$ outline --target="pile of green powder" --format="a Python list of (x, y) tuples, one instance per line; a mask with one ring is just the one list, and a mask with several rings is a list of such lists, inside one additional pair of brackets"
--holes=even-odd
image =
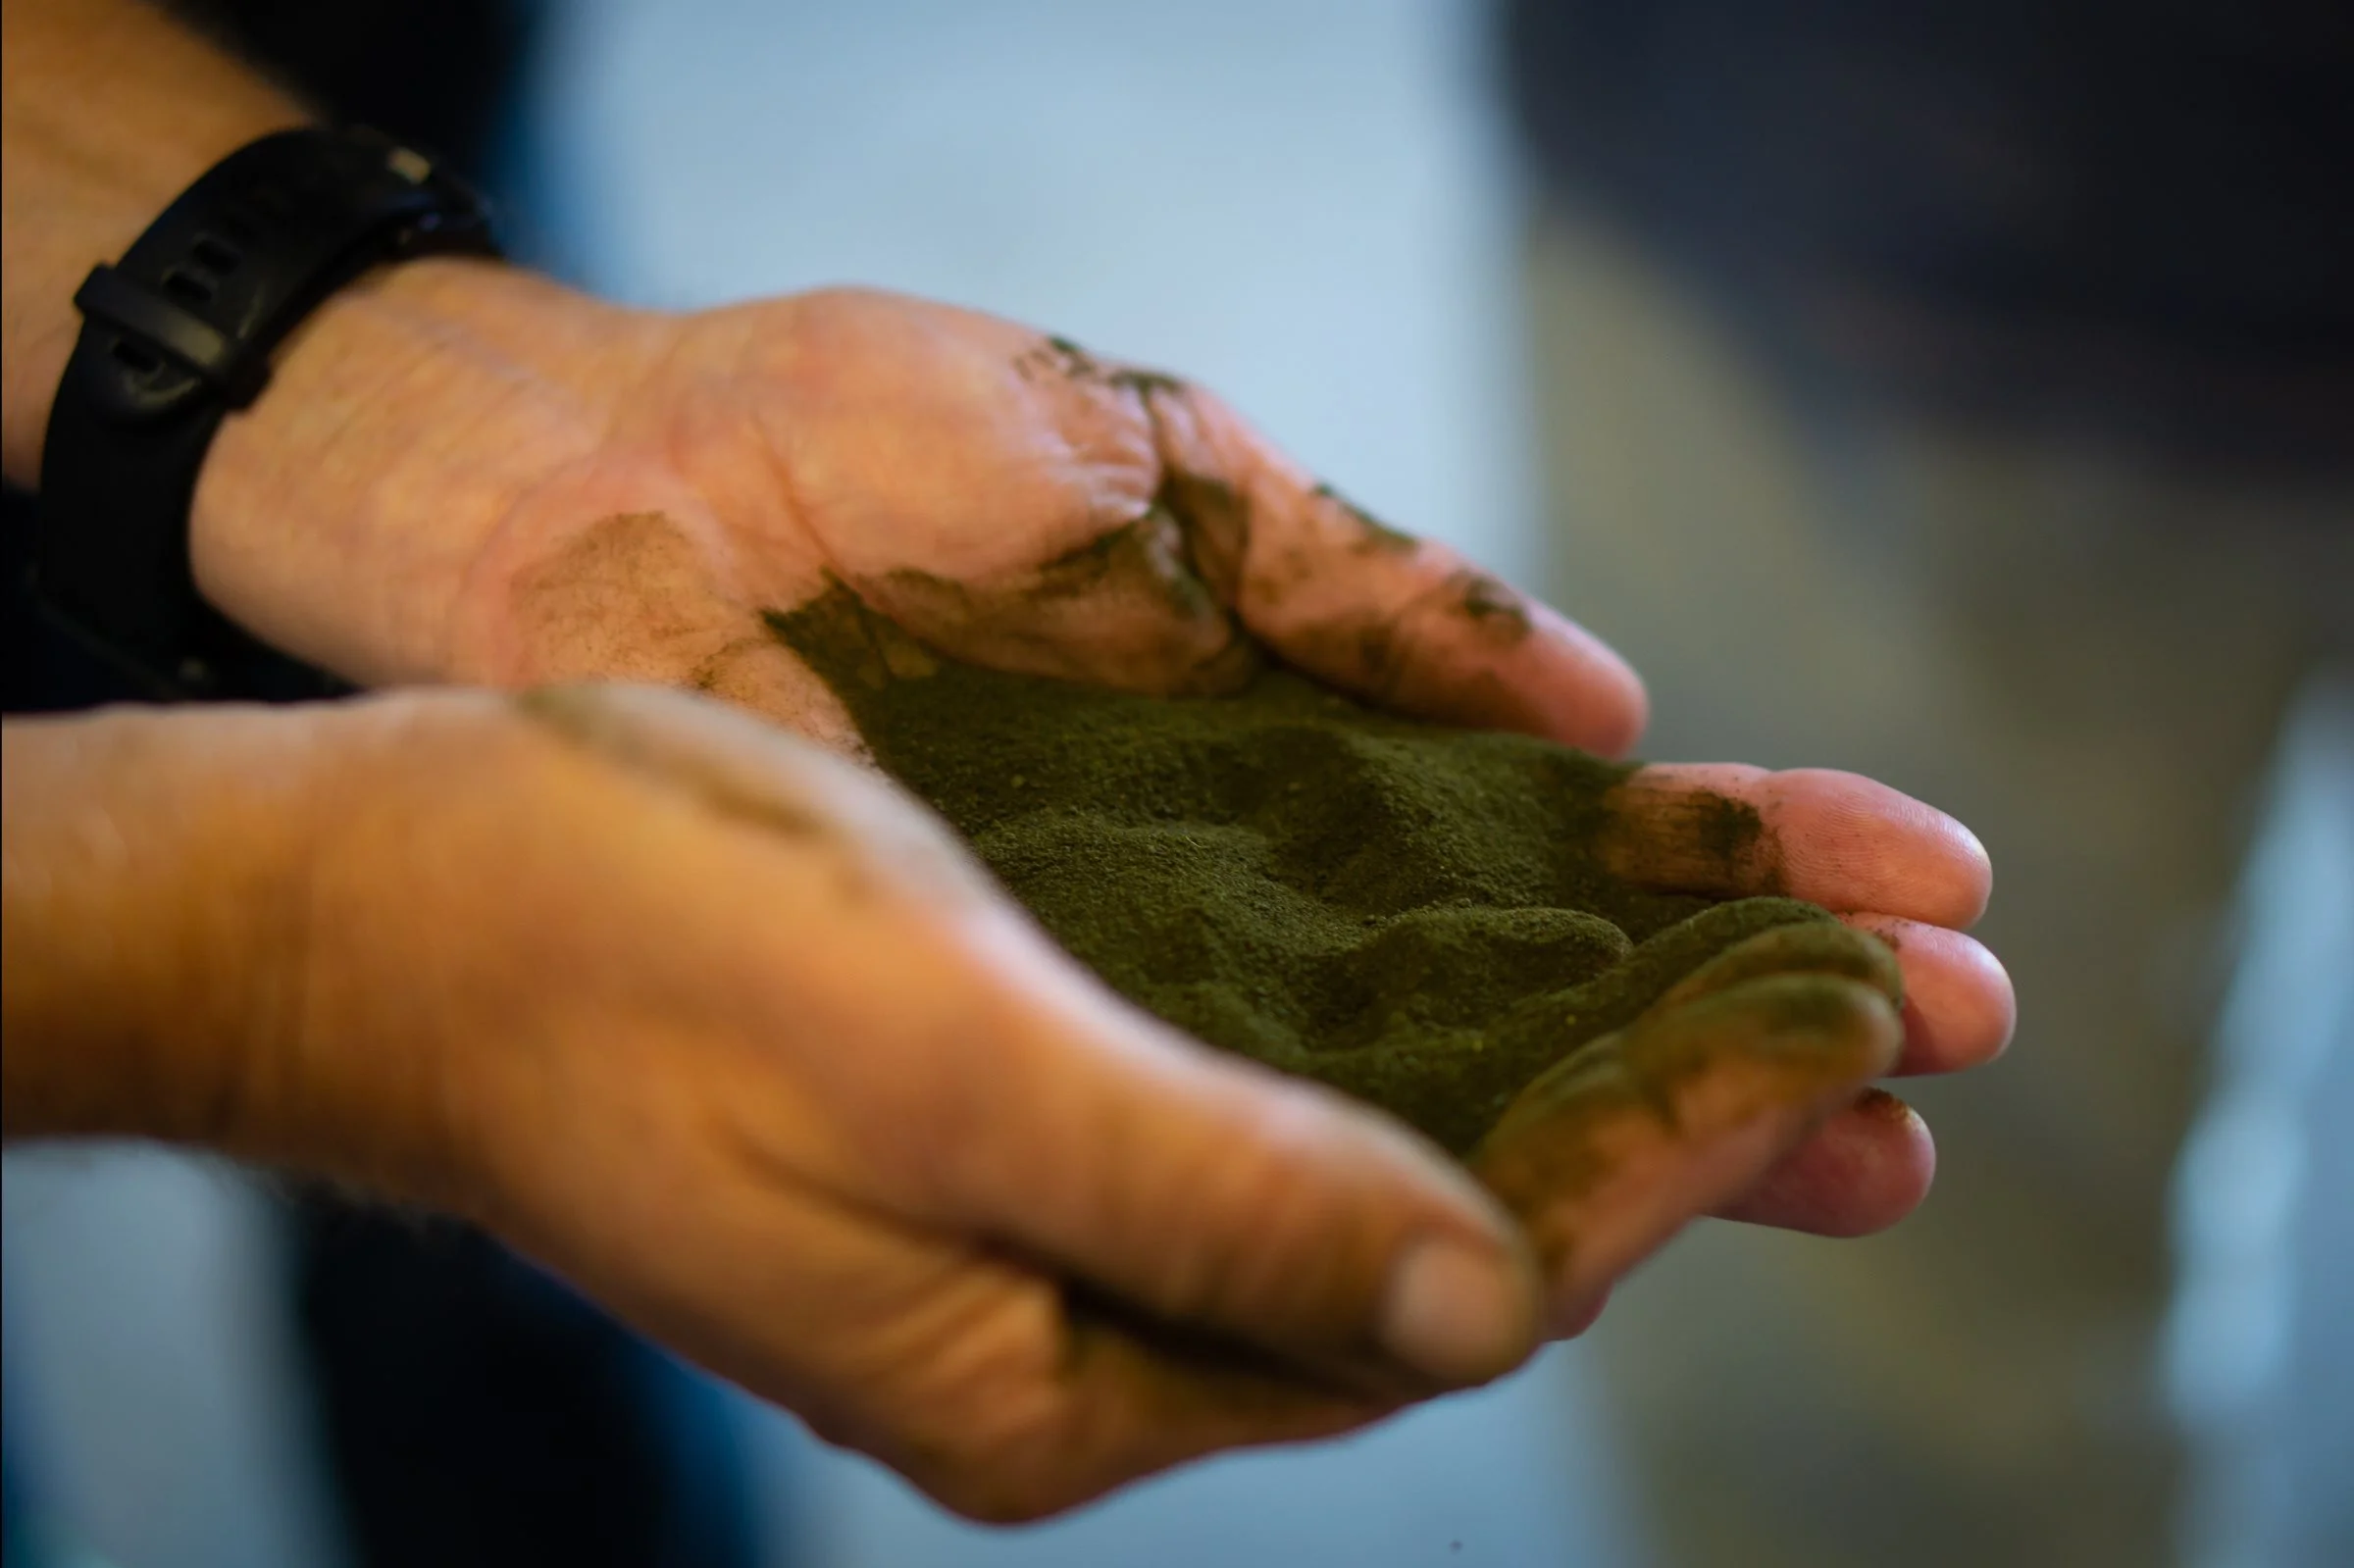
[[(1725, 947), (1768, 928), (1830, 918), (1815, 905), (1769, 896), (1721, 901), (1643, 890), (1605, 869), (1599, 845), (1613, 824), (1612, 792), (1630, 769), (1531, 737), (1447, 729), (1377, 714), (1290, 673), (1270, 671), (1231, 697), (1154, 698), (984, 670), (931, 656), (840, 592), (770, 624), (843, 697), (881, 765), (962, 832), (995, 874), (1062, 944), (1127, 997), (1205, 1041), (1330, 1084), (1390, 1110), (1458, 1155), (1474, 1145), (1522, 1087), (1577, 1046), (1629, 1022), (1671, 985)], [(1754, 812), (1725, 802), (1713, 848), (1737, 855), (1760, 831)]]

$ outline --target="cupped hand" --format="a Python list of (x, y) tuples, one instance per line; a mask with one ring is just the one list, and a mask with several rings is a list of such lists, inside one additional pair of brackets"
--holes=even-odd
[(896, 1467), (951, 1507), (989, 1519), (1029, 1518), (1214, 1448), (1327, 1435), (1515, 1365), (1538, 1340), (1539, 1289), (1524, 1238), (1458, 1166), (1345, 1097), (1201, 1048), (1106, 991), (1009, 905), (939, 821), (862, 767), (713, 703), (640, 687), (378, 697), (311, 718), (313, 823), (252, 993), (292, 1000), (255, 1039), (232, 1119), (236, 1146), (469, 1214), (674, 1347)]
[[(506, 319), (545, 318), (538, 330), (506, 329), (513, 363), (470, 393), (410, 384), (405, 401), (435, 412), (352, 515), (367, 525), (346, 557), (369, 568), (347, 594), (366, 614), (321, 615), (339, 562), (316, 553), (298, 583), (263, 532), (222, 531), (209, 581), (230, 607), (281, 640), (364, 678), (429, 678), (506, 685), (615, 677), (712, 692), (846, 751), (861, 745), (842, 704), (769, 631), (768, 620), (841, 584), (926, 643), (974, 663), (1157, 692), (1218, 691), (1272, 655), (1377, 704), (1437, 721), (1517, 730), (1612, 755), (1631, 745), (1645, 719), (1640, 683), (1593, 637), (1437, 546), (1383, 525), (1299, 470), (1206, 390), (991, 317), (883, 294), (840, 289), (685, 316), (624, 314), (570, 296), (510, 301)], [(1891, 1223), (1920, 1199), (1933, 1160), (1925, 1128), (1899, 1102), (1856, 1087), (1884, 1072), (1945, 1072), (1986, 1061), (2009, 1037), (2013, 1001), (2000, 966), (1964, 934), (1987, 896), (1987, 860), (1966, 829), (1892, 790), (1845, 774), (1661, 767), (1642, 772), (1627, 788), (1624, 874), (1662, 887), (1718, 895), (1776, 890), (1820, 902), (1892, 942), (1903, 977), (1901, 1029), (1864, 1001), (1820, 1029), (1822, 1071), (1765, 1096), (1735, 1090), (1739, 1051), (1693, 1082), (1686, 1111), (1589, 1131), (1621, 1181), (1570, 1180), (1590, 1159), (1491, 1157), (1483, 1167), (1541, 1239), (1564, 1299), (1584, 1302), (1695, 1211), (1847, 1235)], [(1689, 807), (1723, 795), (1757, 806), (1765, 831), (1738, 860), (1704, 853), (1708, 813)], [(1517, 1150), (1582, 1150), (1560, 1115), (1516, 1119)], [(353, 415), (329, 473), (369, 474), (368, 417)], [(214, 517), (266, 513), (266, 485), (215, 484)], [(314, 423), (336, 407), (333, 384), (311, 388)], [(446, 474), (492, 476), (452, 496), (437, 487)], [(1782, 1037), (1719, 1023), (1714, 1040)]]

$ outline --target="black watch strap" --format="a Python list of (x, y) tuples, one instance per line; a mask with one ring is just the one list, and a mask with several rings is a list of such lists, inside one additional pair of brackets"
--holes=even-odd
[[(84, 323), (61, 382), (44, 437), (35, 580), (46, 606), (158, 697), (303, 694), (280, 670), (269, 692), (249, 689), (274, 657), (197, 597), (190, 568), (188, 519), (197, 473), (222, 419), (261, 394), (275, 348), (321, 301), (376, 265), (434, 252), (496, 255), (485, 204), (468, 186), (422, 155), (367, 129), (315, 127), (274, 133), (237, 150), (202, 177), (114, 265), (95, 268), (75, 298)], [(317, 676), (322, 692), (340, 684)]]

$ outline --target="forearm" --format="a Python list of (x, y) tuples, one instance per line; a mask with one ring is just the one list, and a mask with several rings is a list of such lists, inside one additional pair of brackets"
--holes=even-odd
[(383, 863), (345, 852), (359, 838), (400, 863), (422, 853), (410, 812), (450, 773), (453, 757), (499, 758), (518, 731), (499, 701), (447, 694), (285, 708), (117, 709), (86, 717), (8, 722), (5, 735), (4, 911), (4, 1128), (7, 1138), (116, 1136), (162, 1139), (337, 1180), (400, 1198), (463, 1208), (467, 1193), (443, 1126), (453, 1061), (427, 1006), (422, 1027), (380, 1029), (405, 906)]
[[(446, 679), (442, 649), (446, 605), (486, 533), (516, 498), (590, 446), (600, 414), (570, 392), (590, 379), (581, 363), (611, 351), (619, 313), (545, 280), (490, 263), (440, 259), (386, 269), (343, 290), (319, 308), (278, 354), (263, 397), (223, 424), (199, 475), (189, 522), (197, 584), (210, 600), (277, 645), (365, 683)], [(80, 324), (71, 297), (92, 265), (117, 258), (197, 176), (242, 143), (309, 118), (301, 106), (152, 7), (128, 0), (6, 0), (5, 454), (9, 481), (34, 487), (53, 394)]]
[(301, 106), (147, 5), (131, 0), (6, 0), (0, 53), (0, 122), (5, 127), (0, 185), (5, 221), (5, 470), (11, 483), (34, 485), (50, 403), (79, 324), (71, 297), (92, 265), (118, 257), (177, 194), (228, 152), (269, 131), (304, 123)]
[(244, 1063), (287, 1023), (268, 976), (296, 940), (292, 868), (309, 778), (288, 722), (257, 709), (173, 714), (122, 709), (89, 718), (9, 722), (5, 728), (4, 888), (5, 1126), (8, 1135), (116, 1134), (232, 1144), (242, 1134)]

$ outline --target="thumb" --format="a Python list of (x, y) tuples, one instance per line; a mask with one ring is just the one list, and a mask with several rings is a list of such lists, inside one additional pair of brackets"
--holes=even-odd
[(977, 1112), (986, 1132), (966, 1138), (942, 1192), (958, 1220), (1164, 1321), (1296, 1360), (1351, 1387), (1403, 1393), (1486, 1381), (1517, 1365), (1537, 1343), (1540, 1313), (1536, 1274), (1517, 1228), (1461, 1169), (1407, 1130), (1329, 1090), (1210, 1051), (1116, 998), (1016, 916), (995, 907), (981, 911), (974, 957), (1004, 1011), (990, 1029), (1000, 1037)]
[(1902, 1041), (1902, 1026), (1888, 996), (1873, 984), (1835, 973), (1780, 973), (1742, 979), (1737, 965), (1726, 965), (1673, 1000), (1567, 1056), (1524, 1089), (1472, 1155), (1472, 1168), (1528, 1228), (1545, 1267), (1557, 1308), (1555, 1333), (1575, 1333), (1612, 1283), (1694, 1218), (1745, 1190), (1827, 1115), (1894, 1062)]
[[(933, 817), (863, 772), (725, 711), (664, 693), (559, 689), (525, 699), (534, 713), (605, 755), (682, 785), (732, 818), (800, 828), (821, 818), (863, 851), (860, 897), (835, 914), (837, 937), (867, 922), (866, 963), (803, 973), (795, 1009), (803, 1027), (832, 1019), (865, 1047), (816, 1054), (802, 1064), (833, 1113), (831, 1140), (883, 1157), (862, 1161), (904, 1217), (987, 1241), (1082, 1288), (1081, 1295), (1326, 1374), (1351, 1392), (1398, 1395), (1491, 1379), (1532, 1351), (1540, 1319), (1535, 1266), (1516, 1226), (1462, 1169), (1404, 1128), (1329, 1090), (1210, 1050), (1119, 999), (1006, 901)], [(877, 984), (887, 971), (926, 983)]]

